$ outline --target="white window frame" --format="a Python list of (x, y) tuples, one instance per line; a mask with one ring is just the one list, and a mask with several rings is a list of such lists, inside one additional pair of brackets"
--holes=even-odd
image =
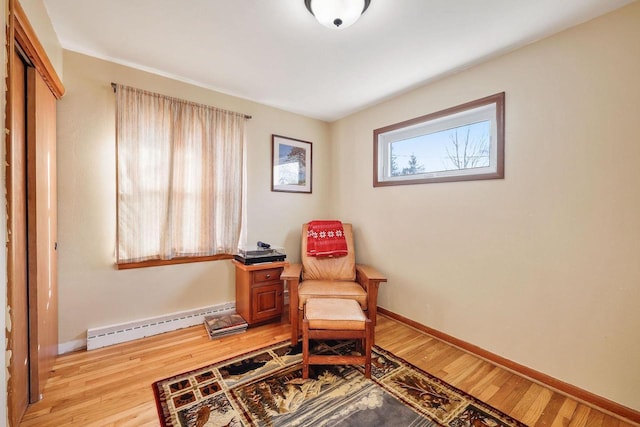
[[(503, 92), (444, 110), (374, 130), (374, 187), (442, 182), (493, 179), (504, 179), (504, 103), (505, 93)], [(391, 146), (395, 142), (432, 134), (484, 121), (490, 121), (489, 166), (453, 170), (427, 171), (423, 173), (400, 175), (392, 175), (392, 165)]]

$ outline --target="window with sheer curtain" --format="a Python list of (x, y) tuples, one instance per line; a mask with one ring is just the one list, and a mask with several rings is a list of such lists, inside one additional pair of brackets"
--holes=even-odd
[(161, 95), (122, 85), (116, 85), (117, 109), (117, 262), (120, 268), (139, 266), (154, 260), (159, 261), (151, 265), (209, 259), (236, 251), (240, 237), (244, 204), (244, 155), (246, 120), (245, 115)]

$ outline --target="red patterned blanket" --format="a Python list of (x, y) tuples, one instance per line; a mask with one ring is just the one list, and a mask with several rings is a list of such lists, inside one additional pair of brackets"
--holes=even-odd
[(347, 245), (342, 224), (340, 221), (330, 220), (315, 220), (308, 223), (307, 240), (307, 255), (318, 257), (338, 257), (347, 255)]

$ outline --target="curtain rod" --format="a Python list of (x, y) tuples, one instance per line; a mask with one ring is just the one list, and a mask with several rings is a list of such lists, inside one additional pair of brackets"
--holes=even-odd
[[(111, 82), (111, 86), (114, 92), (115, 94), (116, 92), (117, 84), (113, 82)], [(252, 116), (250, 115), (246, 115), (245, 113), (244, 118), (248, 120), (252, 119)], [(215, 108), (217, 108), (216, 106)]]

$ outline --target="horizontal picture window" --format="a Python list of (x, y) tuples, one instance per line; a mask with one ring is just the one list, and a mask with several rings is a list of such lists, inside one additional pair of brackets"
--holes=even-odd
[(504, 178), (504, 92), (485, 98), (382, 128), (374, 130), (374, 187), (382, 186)]

